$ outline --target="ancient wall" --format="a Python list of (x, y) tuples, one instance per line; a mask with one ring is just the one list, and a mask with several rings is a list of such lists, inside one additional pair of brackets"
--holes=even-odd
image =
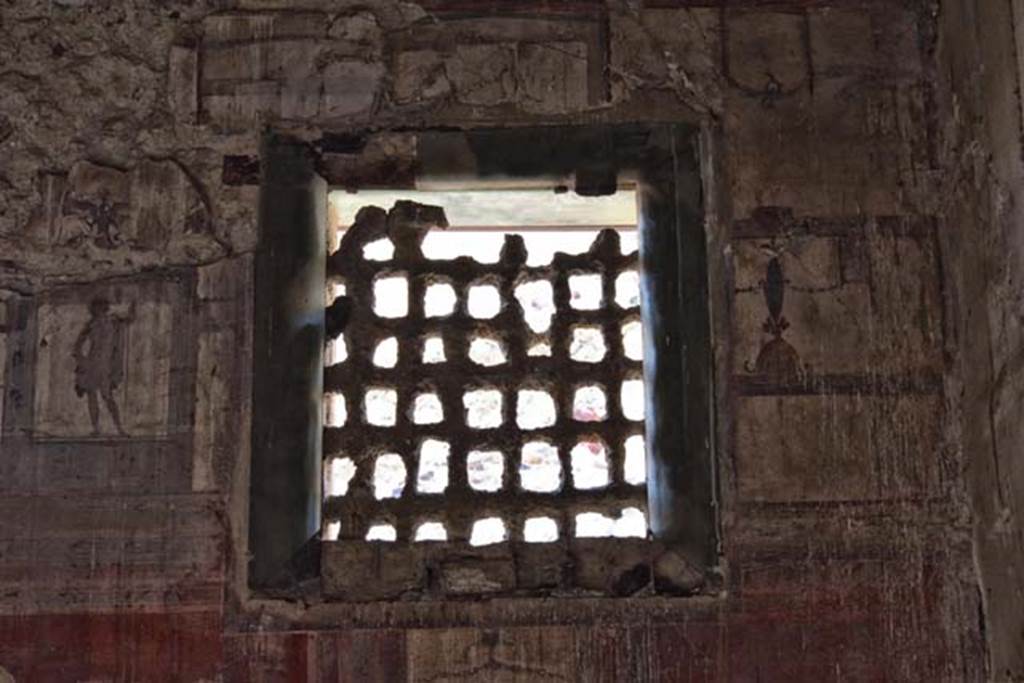
[(1024, 680), (1024, 499), (1024, 466), (1019, 445), (1024, 441), (1024, 304), (1020, 287), (1024, 271), (1024, 159), (1021, 143), (1021, 61), (1024, 57), (1024, 3), (1016, 1), (995, 3), (945, 2), (938, 30), (938, 67), (944, 110), (952, 114), (946, 122), (940, 159), (947, 172), (937, 211), (946, 217), (942, 237), (950, 281), (949, 342), (959, 373), (955, 389), (962, 397), (959, 419), (967, 480), (974, 512), (975, 559), (980, 574), (986, 632), (990, 643), (990, 674), (994, 680)]
[[(958, 280), (975, 262), (950, 256), (950, 246), (973, 241), (949, 211), (942, 164), (946, 147), (931, 6), (903, 1), (817, 0), (499, 2), (432, 0), (416, 3), (258, 0), (99, 3), (21, 0), (0, 9), (0, 407), (0, 666), (19, 680), (930, 680), (983, 680), (986, 656), (963, 470), (988, 452), (961, 427), (971, 397), (1016, 391), (1012, 374), (985, 375), (996, 385), (961, 380), (971, 323), (972, 297), (950, 312)], [(349, 184), (408, 178), (416, 128), (565, 122), (692, 121), (703, 127), (716, 365), (723, 593), (651, 609), (632, 601), (583, 604), (553, 622), (542, 605), (501, 607), (484, 623), (427, 606), (421, 623), (335, 628), (328, 618), (294, 629), (282, 612), (303, 619), (302, 604), (255, 618), (244, 584), (259, 134), (268, 124), (314, 142)], [(1009, 474), (978, 479), (976, 500)], [(960, 169), (973, 169), (972, 144), (963, 144)], [(1001, 360), (1016, 351), (1006, 325)], [(1006, 431), (1019, 426), (997, 410)]]

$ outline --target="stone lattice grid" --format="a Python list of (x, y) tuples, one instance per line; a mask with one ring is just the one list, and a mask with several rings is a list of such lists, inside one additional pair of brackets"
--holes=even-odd
[[(522, 541), (525, 520), (539, 515), (556, 519), (561, 540), (574, 535), (573, 519), (577, 513), (598, 512), (616, 519), (624, 508), (635, 507), (647, 514), (645, 485), (625, 482), (625, 439), (643, 433), (643, 422), (625, 418), (619, 397), (622, 380), (641, 379), (642, 361), (626, 358), (623, 346), (623, 324), (639, 320), (639, 307), (621, 308), (615, 301), (616, 276), (637, 269), (637, 253), (622, 255), (617, 231), (601, 230), (587, 253), (576, 255), (557, 253), (549, 266), (527, 267), (523, 238), (506, 234), (499, 263), (485, 265), (465, 256), (450, 260), (426, 260), (416, 240), (397, 244), (392, 258), (386, 261), (365, 260), (362, 248), (379, 237), (346, 239), (329, 260), (329, 280), (344, 283), (352, 308), (344, 333), (347, 359), (325, 369), (325, 393), (344, 395), (348, 416), (343, 426), (324, 429), (325, 473), (333, 458), (350, 457), (357, 469), (344, 496), (325, 497), (325, 524), (340, 523), (339, 540), (363, 540), (372, 524), (393, 524), (399, 542), (412, 541), (415, 529), (423, 522), (443, 522), (449, 543), (466, 543), (475, 520), (502, 517), (510, 540)], [(561, 487), (553, 493), (524, 491), (517, 476), (522, 444), (539, 439), (557, 447), (561, 470)], [(570, 453), (577, 442), (602, 440), (609, 466), (608, 486), (583, 490), (573, 487)], [(447, 486), (442, 494), (416, 492), (418, 448), (425, 438), (450, 443)], [(529, 328), (514, 291), (518, 284), (545, 279), (552, 284), (555, 310), (548, 332), (538, 334)], [(553, 426), (525, 431), (516, 425), (516, 396), (523, 389), (544, 389), (554, 397), (558, 418)], [(501, 451), (505, 457), (501, 490), (490, 492), (474, 490), (468, 482), (466, 458), (470, 450)], [(496, 389), (502, 392), (502, 424), (495, 429), (469, 428), (462, 396), (473, 389)], [(378, 278), (404, 276), (408, 282), (408, 314), (400, 318), (382, 318), (374, 313), (374, 283)], [(375, 499), (373, 482), (376, 457), (388, 453), (400, 454), (406, 466), (406, 484), (400, 497)], [(581, 362), (570, 359), (571, 330), (578, 325), (597, 326), (603, 333), (606, 351), (600, 362)], [(366, 391), (376, 388), (395, 389), (398, 401), (394, 427), (370, 425), (363, 406)], [(603, 421), (572, 420), (575, 388), (592, 385), (603, 387), (608, 411)], [(570, 306), (570, 275), (599, 274), (602, 279), (602, 304), (595, 310), (579, 310)], [(466, 303), (470, 286), (491, 283), (500, 291), (501, 309), (495, 317), (484, 320), (471, 317)], [(458, 295), (453, 314), (442, 317), (425, 317), (424, 292), (433, 283), (450, 283)], [(506, 362), (489, 368), (470, 361), (469, 347), (473, 337), (497, 338), (505, 351)], [(414, 399), (421, 392), (436, 393), (443, 407), (444, 420), (437, 424), (413, 424)], [(372, 361), (376, 344), (390, 336), (398, 339), (398, 360), (393, 368), (376, 367)], [(436, 335), (443, 337), (446, 362), (429, 364), (421, 362), (424, 339)], [(527, 356), (527, 349), (535, 343), (550, 343), (551, 356)]]

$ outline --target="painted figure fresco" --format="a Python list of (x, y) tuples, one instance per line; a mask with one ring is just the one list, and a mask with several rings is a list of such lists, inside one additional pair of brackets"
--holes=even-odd
[(103, 401), (118, 434), (127, 435), (122, 425), (120, 412), (114, 393), (124, 379), (126, 362), (127, 338), (127, 326), (134, 316), (134, 307), (125, 315), (116, 315), (111, 312), (109, 302), (102, 298), (96, 298), (90, 303), (89, 310), (91, 317), (77, 337), (72, 352), (75, 363), (75, 391), (77, 396), (86, 398), (94, 435), (100, 433), (99, 400)]

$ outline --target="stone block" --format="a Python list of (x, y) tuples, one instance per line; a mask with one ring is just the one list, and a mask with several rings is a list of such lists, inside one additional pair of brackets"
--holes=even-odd
[(176, 122), (184, 124), (195, 124), (198, 110), (198, 51), (194, 46), (171, 46), (169, 57), (168, 70), (168, 99), (170, 108)]
[(571, 541), (570, 552), (573, 569), (573, 584), (579, 588), (608, 595), (623, 596), (633, 595), (650, 587), (652, 578), (651, 565), (654, 546), (648, 540), (621, 538), (576, 538)]
[(261, 44), (263, 63), (258, 77), (281, 81), (286, 87), (291, 81), (308, 79), (317, 75), (319, 63), (330, 50), (331, 44), (325, 41), (306, 39), (302, 40), (280, 40)]
[(572, 626), (544, 626), (491, 628), (482, 627), (454, 628), (408, 629), (406, 638), (408, 677), (385, 680), (456, 681), (484, 681), (498, 683), (517, 681), (579, 681), (577, 660), (578, 650)]
[(868, 249), (871, 267), (871, 286), (875, 293), (872, 323), (875, 327), (873, 366), (882, 369), (913, 367), (930, 367), (941, 373), (942, 313), (941, 287), (935, 243), (930, 237), (914, 238), (895, 236), (890, 231), (868, 227)]
[(49, 244), (53, 244), (57, 242), (59, 235), (62, 205), (68, 178), (67, 173), (41, 172), (38, 178), (37, 191), (41, 201), (33, 210), (30, 218), (25, 228), (25, 236), (38, 242)]
[(918, 79), (922, 73), (922, 52), (920, 38), (920, 14), (911, 7), (895, 4), (873, 8), (873, 21), (875, 49), (875, 66), (884, 68), (888, 71), (897, 71), (905, 79)]
[(196, 377), (196, 398), (193, 442), (192, 491), (211, 491), (217, 488), (217, 480), (215, 474), (215, 459), (218, 435), (225, 427), (224, 423), (237, 408), (231, 404), (231, 390), (224, 372), (218, 372), (225, 348), (229, 348), (234, 336), (228, 333), (201, 334), (198, 345)]
[(256, 81), (261, 79), (264, 69), (264, 43), (248, 43), (223, 46), (204, 46), (202, 53), (201, 77), (204, 85), (217, 81)]
[(570, 565), (566, 547), (560, 543), (521, 543), (516, 546), (516, 580), (518, 589), (549, 589), (558, 588), (563, 584)]
[(335, 18), (330, 24), (328, 34), (331, 39), (351, 42), (366, 45), (377, 45), (382, 40), (382, 33), (381, 28), (375, 16), (369, 12), (358, 12), (352, 15)]
[(879, 401), (871, 396), (790, 396), (742, 397), (737, 400), (736, 429), (737, 480), (740, 498), (745, 501), (794, 502), (878, 499), (879, 495), (875, 442), (873, 438), (874, 411), (879, 410)]
[(515, 564), (511, 555), (493, 557), (463, 557), (442, 562), (440, 569), (440, 590), (447, 595), (469, 595), (508, 592), (516, 587), (516, 577)]
[(633, 12), (612, 13), (609, 20), (610, 34), (609, 54), (613, 71), (613, 96), (615, 100), (621, 99), (629, 89), (648, 83), (665, 81), (667, 70), (664, 60), (657, 52), (644, 26)]
[(841, 278), (843, 282), (852, 283), (867, 283), (870, 278), (870, 256), (867, 241), (856, 235), (837, 238)]
[(7, 355), (7, 335), (3, 323), (5, 307), (5, 303), (0, 299), (0, 444), (2, 444), (3, 438), (3, 411), (6, 394), (6, 377)]
[(264, 117), (277, 116), (280, 106), (280, 84), (275, 81), (257, 81), (235, 85), (228, 93), (204, 94), (201, 99), (201, 109), (209, 121), (219, 127), (230, 130), (247, 129)]
[(253, 41), (263, 41), (285, 38), (313, 38), (322, 37), (329, 20), (327, 14), (320, 12), (298, 11), (291, 7), (289, 12), (258, 12), (223, 14), (215, 14), (208, 17), (203, 21), (203, 41), (208, 44)]
[(696, 8), (692, 9), (645, 9), (639, 14), (631, 12), (613, 13), (610, 19), (610, 48), (612, 95), (613, 101), (621, 100), (633, 89), (644, 87), (680, 86), (677, 92), (693, 97), (698, 109), (720, 106), (720, 77), (721, 45), (720, 14), (717, 9)]
[(444, 61), (438, 52), (431, 50), (415, 50), (400, 53), (395, 57), (393, 75), (393, 95), (396, 103), (404, 104), (433, 99), (448, 94), (451, 90), (451, 85), (446, 75)]
[(691, 593), (702, 585), (704, 581), (703, 573), (677, 551), (668, 550), (658, 554), (653, 564), (655, 588), (660, 594), (684, 594)]
[[(858, 158), (870, 156), (868, 151), (878, 147), (880, 138), (890, 145), (892, 134), (869, 130), (869, 112), (878, 109), (871, 106), (877, 90), (864, 87), (862, 75), (823, 75), (816, 78), (812, 104), (814, 117), (828, 134), (824, 144), (839, 148), (848, 153), (856, 154)], [(852, 145), (860, 146), (860, 150), (849, 150)], [(831, 173), (831, 169), (824, 169), (824, 173)], [(876, 173), (881, 169), (873, 168)]]
[(943, 469), (953, 467), (948, 454), (944, 452), (943, 437), (946, 409), (942, 394), (893, 396), (879, 398), (872, 430), (879, 467), (880, 490), (883, 496), (893, 498), (918, 496), (936, 493)]
[(735, 85), (746, 90), (756, 92), (769, 92), (774, 89), (786, 92), (802, 88), (808, 83), (810, 76), (810, 67), (804, 45), (804, 16), (798, 13), (738, 9), (726, 12), (727, 34), (726, 50), (728, 75)]
[(138, 249), (163, 250), (171, 242), (188, 236), (209, 237), (212, 227), (212, 217), (198, 185), (185, 171), (182, 166), (171, 161), (146, 159), (140, 162), (130, 173), (130, 188), (129, 219), (123, 237)]
[(516, 58), (515, 43), (500, 43), (485, 45), (459, 45), (452, 56), (446, 60), (446, 70), (447, 76), (453, 87), (457, 100), (465, 104), (491, 106), (513, 101), (516, 91), (516, 79), (515, 64)]
[(215, 14), (203, 19), (203, 43), (238, 42), (252, 40), (259, 33), (266, 35), (271, 33), (273, 24), (273, 15), (237, 14)]
[(819, 200), (816, 195), (806, 196), (809, 192), (816, 191), (821, 181), (810, 174), (812, 138), (806, 124), (811, 103), (809, 93), (797, 90), (791, 95), (768, 104), (758, 93), (763, 89), (763, 83), (747, 92), (730, 91), (726, 94), (723, 119), (726, 132), (732, 141), (725, 158), (735, 205), (734, 216), (745, 217), (758, 207), (767, 205), (792, 207), (796, 214), (814, 214), (807, 209), (808, 202)]
[(384, 68), (379, 62), (341, 61), (327, 65), (323, 71), (323, 95), (320, 112), (322, 117), (329, 118), (369, 113), (374, 105), (384, 74)]
[(307, 78), (286, 79), (281, 90), (280, 114), (283, 119), (311, 119), (317, 116), (321, 102), (321, 93), (323, 82), (319, 76)]
[(426, 567), (422, 549), (406, 543), (355, 543), (336, 542), (323, 544), (322, 573), (323, 588), (325, 596), (335, 599), (358, 602), (400, 598), (404, 594), (424, 590), (426, 581)]
[(816, 74), (833, 76), (846, 72), (859, 72), (871, 66), (874, 61), (875, 44), (872, 26), (871, 13), (865, 8), (851, 8), (825, 7), (809, 11), (808, 16), (810, 34), (811, 60)]
[(581, 42), (559, 42), (543, 44), (527, 43), (519, 46), (517, 64), (519, 105), (526, 111), (533, 113), (552, 114), (575, 112), (587, 106), (588, 93), (587, 80), (588, 73), (587, 56), (587, 46)]

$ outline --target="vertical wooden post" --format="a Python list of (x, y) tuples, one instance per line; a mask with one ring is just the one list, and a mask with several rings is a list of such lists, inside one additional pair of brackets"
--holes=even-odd
[(256, 261), (253, 434), (250, 492), (250, 584), (254, 587), (269, 587), (279, 579), (288, 561), (320, 529), (321, 509), (321, 466), (323, 357), (324, 344), (326, 183), (315, 171), (313, 154), (304, 143), (269, 133), (262, 144), (259, 216), (260, 243)]
[(688, 130), (668, 128), (658, 131), (658, 141), (666, 153), (662, 163), (643, 166), (641, 174), (640, 258), (641, 262), (642, 312), (645, 344), (646, 430), (648, 466), (648, 501), (651, 529), (655, 536), (682, 552), (696, 567), (713, 565), (716, 535), (712, 467), (712, 393), (706, 245), (702, 215), (701, 182), (695, 136)]

